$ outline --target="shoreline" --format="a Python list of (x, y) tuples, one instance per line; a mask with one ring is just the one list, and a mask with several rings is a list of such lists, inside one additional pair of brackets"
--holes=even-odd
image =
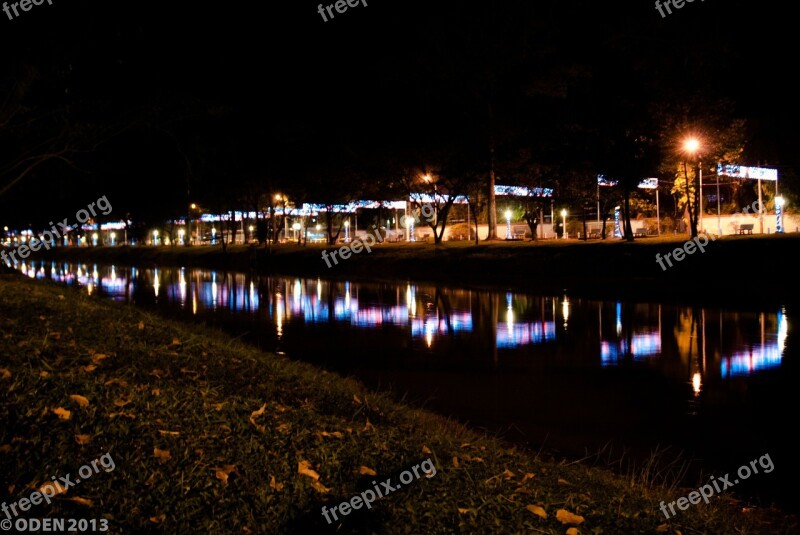
[(491, 242), (478, 245), (457, 243), (435, 246), (431, 244), (381, 244), (327, 268), (321, 252), (334, 249), (317, 245), (279, 245), (270, 254), (266, 249), (240, 245), (230, 246), (225, 254), (220, 246), (59, 248), (38, 253), (29, 259), (151, 266), (164, 265), (241, 271), (267, 275), (283, 275), (366, 281), (413, 281), (471, 288), (526, 292), (543, 295), (567, 294), (594, 299), (617, 299), (744, 307), (780, 306), (797, 300), (798, 292), (790, 282), (793, 272), (790, 263), (794, 250), (800, 248), (800, 235), (788, 234), (760, 237), (726, 237), (709, 243), (704, 254), (687, 255), (671, 268), (662, 269), (656, 259), (690, 242), (682, 239), (645, 239), (630, 243), (620, 241), (514, 242)]

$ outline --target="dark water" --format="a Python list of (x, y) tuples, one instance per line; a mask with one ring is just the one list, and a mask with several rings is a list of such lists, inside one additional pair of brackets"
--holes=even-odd
[(799, 390), (796, 361), (798, 341), (786, 307), (767, 309), (723, 309), (648, 303), (586, 300), (566, 295), (541, 296), (510, 292), (480, 291), (401, 282), (386, 284), (345, 282), (175, 268), (153, 269), (37, 262), (20, 266), (29, 276), (85, 286), (86, 291), (220, 327), (261, 347), (357, 377), (369, 386), (533, 448), (579, 457), (604, 451), (603, 463), (624, 458), (615, 468), (626, 471), (629, 462), (641, 462), (653, 449), (670, 447), (663, 461), (681, 452), (692, 461), (686, 483), (695, 485), (700, 469), (709, 475), (721, 475), (768, 453), (775, 466), (773, 473), (754, 475), (734, 488), (738, 494), (797, 511), (798, 495), (792, 480), (799, 473), (793, 438)]

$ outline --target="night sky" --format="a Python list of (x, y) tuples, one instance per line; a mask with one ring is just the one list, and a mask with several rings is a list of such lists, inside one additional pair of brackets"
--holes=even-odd
[(12, 182), (30, 158), (63, 150), (62, 158), (50, 158), (0, 195), (0, 219), (10, 225), (34, 224), (68, 216), (98, 197), (107, 194), (116, 215), (153, 220), (181, 214), (191, 200), (208, 204), (247, 183), (293, 184), (324, 189), (358, 175), (362, 182), (383, 184), (393, 160), (420, 161), (444, 149), (466, 154), (479, 173), (486, 165), (488, 123), (497, 134), (500, 182), (505, 159), (524, 146), (543, 161), (594, 161), (597, 132), (654, 127), (659, 118), (652, 110), (689, 103), (699, 110), (723, 104), (730, 115), (748, 120), (744, 164), (776, 166), (790, 191), (797, 188), (798, 109), (792, 79), (796, 65), (796, 23), (788, 7), (749, 1), (695, 0), (662, 19), (652, 2), (429, 2), (369, 0), (325, 23), (312, 2), (162, 3), (47, 0), (12, 20), (0, 12), (3, 106), (0, 115), (0, 190)]

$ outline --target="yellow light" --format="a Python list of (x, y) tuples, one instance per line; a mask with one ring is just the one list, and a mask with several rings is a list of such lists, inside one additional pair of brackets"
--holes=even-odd
[(94, 232), (92, 236), (93, 240), (97, 240), (98, 239), (98, 235), (99, 234), (95, 233)]
[(348, 219), (347, 221), (344, 222), (344, 226), (347, 227), (349, 227), (350, 223)]
[(700, 147), (700, 141), (695, 138), (690, 138), (685, 141), (684, 147), (687, 152), (691, 153), (695, 153)]
[(562, 208), (561, 213), (562, 219), (564, 216), (565, 218), (567, 214), (567, 210)]
[(248, 226), (250, 232), (253, 232), (254, 228), (251, 224), (249, 227)]
[(430, 174), (427, 174), (423, 175), (423, 180), (426, 182), (430, 182), (431, 180), (432, 179)]
[(110, 235), (112, 239), (115, 239), (116, 237), (116, 233), (114, 232), (113, 231)]
[(507, 220), (510, 220), (512, 216), (512, 212), (509, 210), (508, 209), (505, 213), (505, 216)]
[(701, 390), (701, 377), (700, 373), (695, 373), (693, 376), (692, 381), (694, 393), (695, 395), (699, 395), (699, 394)]
[(282, 195), (280, 194), (276, 194), (275, 196), (275, 200), (278, 201), (280, 201), (282, 199)]
[(154, 230), (156, 231), (153, 231), (153, 236), (157, 238), (159, 234), (158, 230)]
[(194, 210), (197, 208), (197, 205), (194, 203), (191, 204), (191, 209)]

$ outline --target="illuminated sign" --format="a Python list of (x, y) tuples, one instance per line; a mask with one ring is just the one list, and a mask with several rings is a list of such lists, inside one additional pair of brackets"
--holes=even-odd
[(718, 164), (718, 175), (741, 179), (748, 179), (772, 181), (778, 181), (778, 176), (777, 169), (741, 166), (735, 165), (724, 165)]
[(615, 186), (619, 183), (616, 181), (611, 180), (607, 179), (604, 175), (598, 175), (597, 178), (597, 182), (598, 186), (610, 187)]
[(658, 178), (645, 178), (638, 186), (638, 188), (645, 189), (658, 189)]

